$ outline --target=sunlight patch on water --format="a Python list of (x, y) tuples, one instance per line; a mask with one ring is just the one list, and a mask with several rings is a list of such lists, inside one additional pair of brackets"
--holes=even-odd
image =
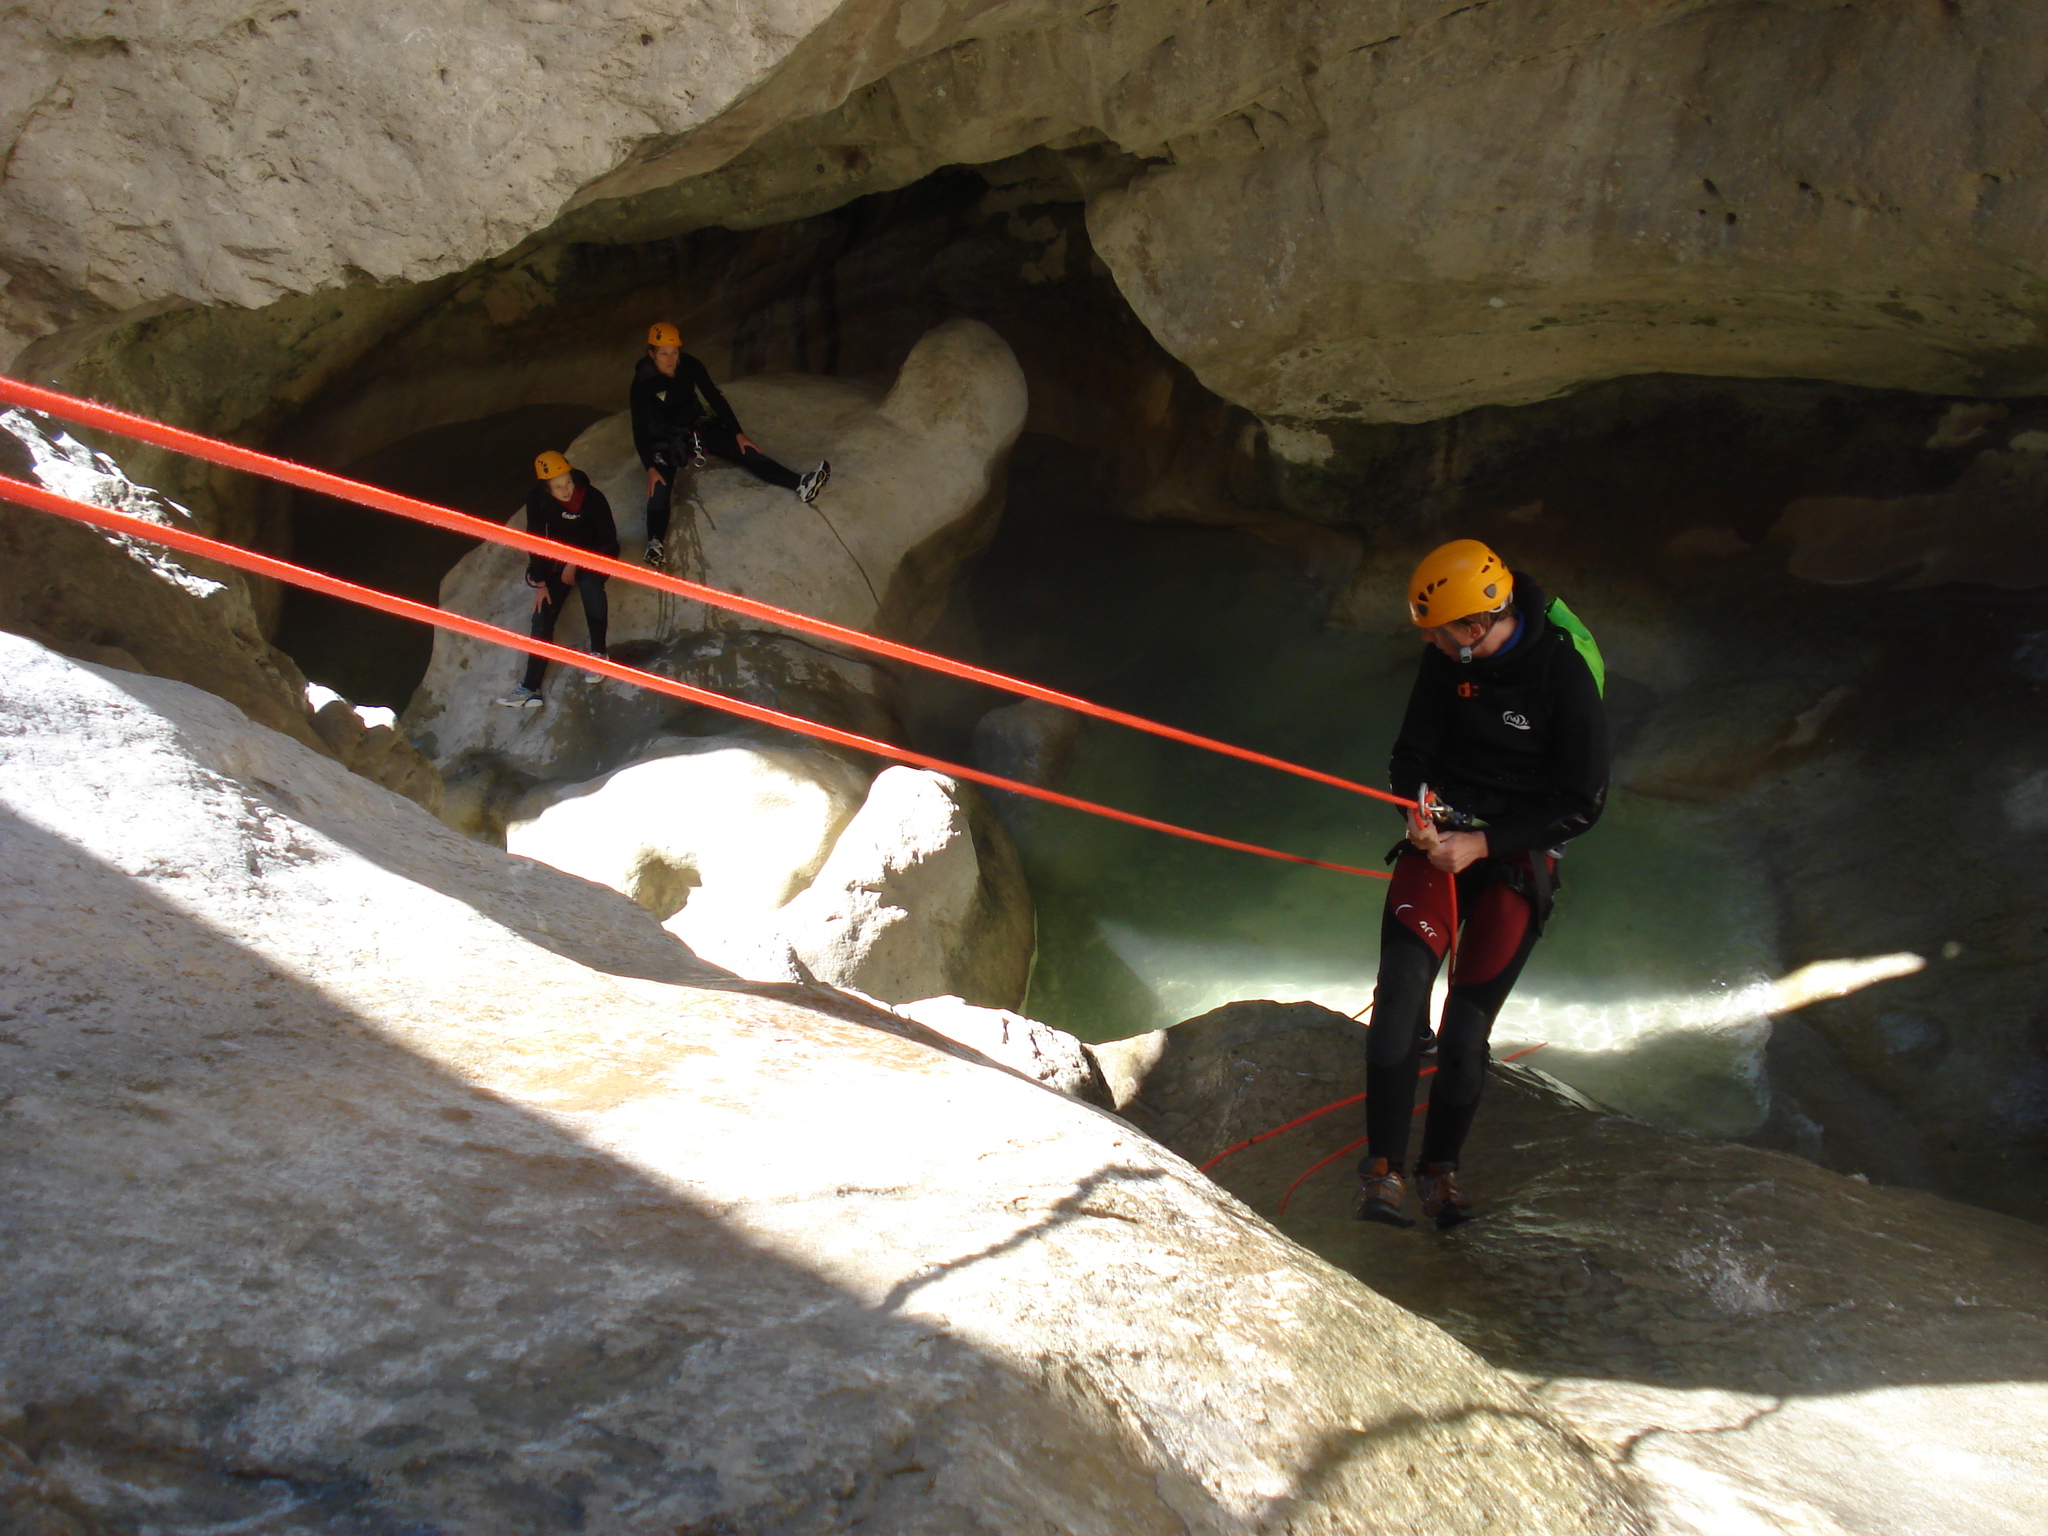
[[(1544, 1054), (1530, 1063), (1615, 1109), (1673, 1128), (1722, 1137), (1755, 1131), (1769, 1109), (1763, 1057), (1773, 1016), (1920, 971), (1924, 957), (1903, 953), (1816, 962), (1777, 979), (1760, 976), (1702, 990), (1589, 999), (1568, 988), (1511, 996), (1494, 1031), (1496, 1056), (1541, 1043)], [(1106, 919), (1096, 926), (1105, 946), (1150, 996), (1162, 1018), (1188, 1020), (1234, 1000), (1310, 1001), (1355, 1018), (1372, 999), (1373, 974), (1331, 964), (1328, 956), (1289, 951), (1270, 943), (1196, 942), (1147, 934), (1133, 925)], [(1445, 986), (1439, 977), (1430, 1016), (1440, 1018)]]

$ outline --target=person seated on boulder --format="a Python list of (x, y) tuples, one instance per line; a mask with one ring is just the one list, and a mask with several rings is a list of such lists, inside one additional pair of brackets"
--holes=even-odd
[[(526, 509), (527, 532), (601, 555), (616, 557), (621, 549), (608, 499), (558, 451), (547, 451), (534, 460), (538, 483), (530, 494)], [(580, 593), (591, 655), (605, 657), (608, 619), (607, 576), (538, 554), (529, 556), (525, 581), (535, 592), (530, 632), (535, 639), (552, 641), (557, 622), (572, 586)], [(507, 708), (541, 708), (541, 684), (549, 664), (544, 657), (530, 655), (522, 684), (494, 702)]]
[(1361, 1161), (1357, 1218), (1408, 1228), (1403, 1174), (1432, 986), (1462, 918), (1437, 1044), (1438, 1059), (1416, 1172), (1424, 1214), (1444, 1229), (1467, 1219), (1471, 1207), (1457, 1180), (1458, 1157), (1473, 1122), (1488, 1064), (1490, 1030), (1546, 924), (1563, 843), (1589, 830), (1602, 814), (1608, 786), (1608, 747), (1600, 684), (1574, 636), (1583, 630), (1526, 575), (1511, 572), (1487, 545), (1469, 538), (1444, 545), (1422, 560), (1409, 585), (1410, 616), (1428, 640), (1391, 758), (1391, 788), (1403, 798), (1422, 800), (1429, 814), (1411, 813), (1384, 908), (1375, 1004), (1367, 1045), (1367, 1153)]
[(664, 561), (675, 474), (686, 463), (702, 464), (707, 453), (736, 463), (767, 483), (791, 490), (806, 504), (814, 501), (832, 473), (826, 460), (801, 476), (766, 455), (744, 432), (733, 409), (699, 359), (682, 351), (680, 331), (665, 321), (650, 327), (646, 356), (638, 360), (628, 399), (635, 445), (647, 474), (646, 563), (659, 567)]

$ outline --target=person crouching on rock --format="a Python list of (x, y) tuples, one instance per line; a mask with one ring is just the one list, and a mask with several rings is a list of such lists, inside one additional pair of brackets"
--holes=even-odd
[[(535, 459), (536, 484), (526, 506), (526, 528), (530, 533), (597, 554), (616, 557), (620, 549), (609, 500), (559, 452), (548, 451)], [(572, 586), (580, 593), (592, 656), (605, 656), (608, 620), (607, 576), (538, 554), (529, 556), (525, 582), (535, 591), (530, 633), (536, 639), (550, 641)], [(522, 684), (494, 702), (514, 709), (542, 707), (541, 684), (549, 664), (545, 658), (530, 655)]]
[(1460, 539), (1424, 558), (1409, 585), (1411, 617), (1428, 639), (1392, 756), (1390, 778), (1397, 795), (1423, 801), (1430, 815), (1411, 812), (1383, 913), (1378, 977), (1367, 1051), (1367, 1154), (1361, 1162), (1357, 1218), (1408, 1227), (1403, 1175), (1432, 985), (1462, 918), (1437, 1045), (1437, 1064), (1416, 1172), (1424, 1214), (1444, 1229), (1467, 1219), (1471, 1207), (1456, 1178), (1460, 1151), (1473, 1122), (1488, 1064), (1490, 1031), (1548, 918), (1562, 844), (1592, 828), (1604, 808), (1608, 779), (1607, 736), (1599, 683), (1573, 635), (1548, 615), (1569, 616), (1525, 575), (1511, 572), (1483, 542)]
[(733, 410), (699, 359), (682, 351), (680, 331), (666, 321), (650, 327), (647, 354), (637, 362), (628, 400), (635, 444), (647, 475), (646, 563), (657, 567), (664, 563), (675, 476), (683, 465), (714, 455), (740, 465), (761, 480), (792, 491), (806, 504), (814, 501), (831, 476), (827, 460), (801, 476), (766, 455), (744, 432)]

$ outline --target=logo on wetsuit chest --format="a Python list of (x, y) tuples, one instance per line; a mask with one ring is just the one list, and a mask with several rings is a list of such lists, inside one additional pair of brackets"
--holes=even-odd
[(1517, 730), (1526, 731), (1531, 729), (1530, 723), (1526, 716), (1514, 711), (1505, 711), (1502, 717), (1504, 723)]
[(1458, 684), (1456, 690), (1457, 696), (1467, 699), (1477, 698), (1480, 693), (1480, 687), (1476, 683), (1465, 681)]

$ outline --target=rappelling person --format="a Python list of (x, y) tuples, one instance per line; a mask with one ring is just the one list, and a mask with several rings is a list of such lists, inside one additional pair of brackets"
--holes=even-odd
[(805, 504), (813, 502), (830, 478), (830, 464), (825, 460), (801, 476), (768, 456), (744, 432), (733, 409), (700, 360), (682, 351), (680, 331), (665, 321), (650, 328), (646, 355), (637, 362), (629, 396), (630, 413), (635, 445), (647, 474), (646, 563), (658, 567), (663, 563), (676, 473), (686, 464), (702, 464), (707, 453), (737, 464), (767, 483), (793, 491)]
[(1359, 1219), (1406, 1227), (1404, 1168), (1432, 985), (1447, 951), (1455, 949), (1416, 1177), (1424, 1214), (1443, 1229), (1467, 1219), (1471, 1208), (1457, 1177), (1460, 1152), (1475, 1115), (1488, 1064), (1490, 1031), (1549, 917), (1563, 844), (1593, 827), (1605, 806), (1608, 754), (1599, 651), (1575, 616), (1477, 540), (1446, 543), (1422, 560), (1409, 585), (1410, 616), (1428, 639), (1391, 759), (1394, 793), (1423, 804), (1410, 818), (1386, 900), (1367, 1068), (1367, 1153), (1360, 1163)]
[[(526, 528), (529, 533), (614, 559), (621, 550), (608, 498), (559, 451), (545, 451), (534, 460), (537, 482), (526, 505)], [(608, 621), (607, 575), (535, 553), (527, 559), (526, 584), (535, 590), (530, 632), (535, 639), (550, 641), (572, 587), (580, 593), (591, 655), (605, 657)], [(522, 684), (494, 702), (504, 707), (537, 709), (542, 706), (541, 684), (549, 664), (544, 657), (529, 656)]]

